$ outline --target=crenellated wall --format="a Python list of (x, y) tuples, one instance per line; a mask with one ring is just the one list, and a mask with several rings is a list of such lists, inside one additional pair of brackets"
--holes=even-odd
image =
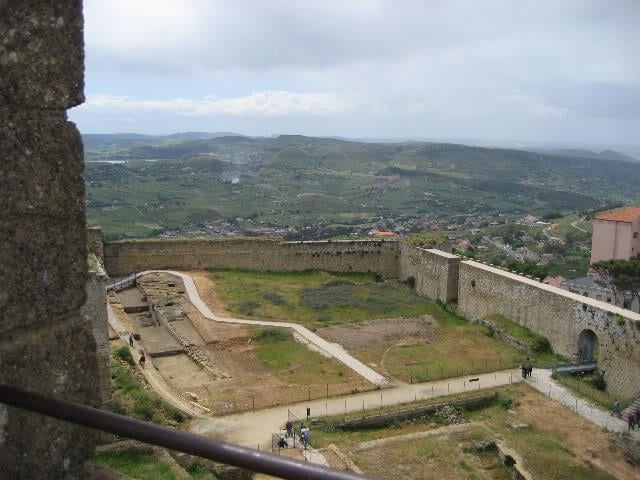
[(400, 253), (399, 262), (399, 278), (403, 281), (413, 276), (415, 283), (415, 290), (419, 295), (446, 302), (456, 299), (458, 295), (458, 268), (461, 257), (439, 250), (413, 247), (403, 242), (399, 246)]
[(243, 268), (276, 271), (291, 271), (311, 269), (318, 269), (343, 272), (354, 271), (374, 272), (385, 278), (398, 278), (398, 243), (393, 241), (331, 241), (287, 242), (271, 239), (202, 239), (152, 240), (137, 240), (110, 242), (104, 244), (104, 256), (105, 266), (111, 277), (149, 269), (177, 269), (182, 270), (212, 268)]
[(600, 301), (579, 295), (512, 273), (474, 261), (461, 261), (459, 267), (458, 313), (471, 320), (482, 319), (493, 314), (500, 314), (549, 339), (554, 351), (570, 359), (577, 360), (579, 351), (578, 342), (582, 331), (590, 330), (597, 336), (599, 348), (598, 360), (599, 368), (603, 371), (611, 392), (624, 398), (634, 395), (640, 388), (640, 315)]

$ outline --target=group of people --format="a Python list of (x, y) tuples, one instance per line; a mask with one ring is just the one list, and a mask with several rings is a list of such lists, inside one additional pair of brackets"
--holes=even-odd
[[(300, 439), (305, 449), (306, 449), (308, 445), (310, 440), (309, 433), (309, 428), (303, 423), (300, 429)], [(287, 438), (292, 437), (295, 435), (293, 423), (289, 420), (285, 423), (286, 434)], [(279, 448), (288, 448), (288, 443), (285, 437), (281, 436), (277, 444)]]
[(527, 377), (531, 376), (533, 368), (533, 367), (528, 357), (526, 361), (521, 367), (522, 371), (522, 377), (526, 379)]
[[(144, 350), (140, 349), (140, 354), (139, 363), (142, 368), (144, 368), (146, 363), (146, 356), (144, 352)], [(134, 347), (134, 336), (133, 332), (130, 332), (128, 336), (128, 340), (130, 347)]]

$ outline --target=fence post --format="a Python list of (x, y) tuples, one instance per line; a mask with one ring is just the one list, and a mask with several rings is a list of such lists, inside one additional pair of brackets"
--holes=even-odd
[(252, 409), (255, 409), (255, 397), (256, 396), (252, 395)]

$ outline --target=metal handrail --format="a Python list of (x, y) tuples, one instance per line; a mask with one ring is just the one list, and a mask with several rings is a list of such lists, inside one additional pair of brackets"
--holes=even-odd
[(0, 385), (0, 402), (8, 405), (80, 425), (126, 437), (226, 464), (235, 466), (285, 479), (296, 480), (302, 479), (317, 480), (360, 480), (370, 478), (359, 474), (331, 469), (320, 465), (308, 463), (193, 434), (135, 419), (76, 403), (26, 391), (12, 386)]
[(129, 286), (129, 284), (134, 283), (138, 278), (142, 276), (142, 273), (136, 272), (117, 279), (111, 282), (106, 284), (106, 291), (108, 292), (112, 290), (117, 290), (121, 287)]

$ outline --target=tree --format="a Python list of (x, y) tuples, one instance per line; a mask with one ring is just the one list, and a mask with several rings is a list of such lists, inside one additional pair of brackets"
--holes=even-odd
[(614, 298), (617, 298), (617, 292), (630, 292), (633, 298), (637, 298), (640, 302), (640, 255), (627, 260), (608, 260), (595, 263), (593, 267), (598, 273), (600, 278), (595, 282), (600, 285), (612, 290), (614, 294)]
[(525, 275), (529, 275), (539, 279), (541, 281), (548, 276), (548, 269), (546, 266), (542, 266), (531, 260), (520, 261), (516, 260), (511, 260), (507, 262), (507, 268), (509, 269)]

